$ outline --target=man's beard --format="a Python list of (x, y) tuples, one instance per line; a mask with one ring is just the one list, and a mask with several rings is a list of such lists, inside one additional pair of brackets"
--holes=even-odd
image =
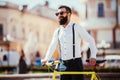
[(68, 19), (67, 15), (66, 17), (62, 17), (64, 18), (60, 20), (59, 23), (60, 25), (64, 25), (67, 21)]

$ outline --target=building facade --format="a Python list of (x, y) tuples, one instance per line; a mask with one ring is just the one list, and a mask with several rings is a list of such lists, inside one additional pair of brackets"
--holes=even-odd
[(80, 17), (83, 16), (85, 16), (81, 18), (81, 20), (80, 24), (86, 28), (91, 34), (92, 35), (93, 35), (96, 42), (97, 46), (99, 50), (97, 56), (98, 59), (105, 59), (107, 60), (105, 64), (104, 63), (104, 67), (119, 67), (120, 65), (116, 65), (119, 64), (119, 58), (115, 58), (114, 56), (115, 56), (119, 57), (120, 55), (120, 36), (119, 38), (120, 32), (120, 1), (118, 0), (87, 0), (84, 4), (85, 12), (84, 10), (84, 15), (81, 15), (80, 13)]
[[(54, 31), (59, 25), (57, 21), (56, 16), (53, 14), (57, 11), (52, 9), (45, 5), (45, 6), (38, 5), (33, 8), (34, 9), (28, 10), (27, 11), (26, 4), (21, 12), (18, 8), (18, 7), (19, 6), (10, 3), (6, 3), (5, 1), (5, 5), (1, 6), (0, 9), (0, 24), (1, 36), (1, 40), (0, 42), (1, 48), (9, 48), (9, 50), (15, 50), (19, 51), (23, 48), (26, 53), (34, 53), (39, 50), (42, 55), (43, 58), (44, 56), (52, 38)], [(79, 23), (79, 18), (78, 14), (74, 13), (73, 14), (72, 19), (74, 23)], [(55, 54), (54, 57), (56, 57), (60, 54)], [(58, 53), (56, 49), (55, 53)], [(16, 6), (17, 8), (13, 8)]]
[[(119, 37), (120, 31), (119, 27), (120, 28), (119, 18), (120, 14), (119, 11), (120, 13), (119, 7), (120, 1), (118, 0), (88, 0), (85, 4), (85, 9), (86, 9), (84, 14), (85, 14), (84, 16), (86, 17), (82, 18), (80, 24), (84, 26), (88, 31), (90, 31), (93, 36), (94, 36), (96, 43), (100, 43), (100, 42), (104, 41), (108, 43), (110, 43), (111, 47), (110, 45), (110, 48), (120, 48), (119, 43), (120, 45), (120, 39)], [(81, 16), (83, 16), (82, 14)]]

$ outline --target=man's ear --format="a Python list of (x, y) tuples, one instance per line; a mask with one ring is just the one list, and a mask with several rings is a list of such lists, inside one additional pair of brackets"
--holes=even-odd
[(71, 16), (71, 13), (68, 13), (69, 16)]

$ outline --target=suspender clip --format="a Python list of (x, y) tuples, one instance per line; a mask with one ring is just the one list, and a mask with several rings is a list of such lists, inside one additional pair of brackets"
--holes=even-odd
[(73, 57), (73, 60), (75, 60), (75, 57)]

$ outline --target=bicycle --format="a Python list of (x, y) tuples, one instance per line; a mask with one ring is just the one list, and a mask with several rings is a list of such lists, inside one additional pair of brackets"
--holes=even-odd
[(55, 66), (54, 71), (53, 69), (53, 73), (52, 80), (56, 80), (56, 75), (59, 74), (79, 74), (88, 75), (92, 75), (91, 78), (91, 80), (101, 80), (100, 77), (96, 74), (97, 73), (93, 71), (89, 72), (71, 72), (61, 71), (57, 71), (58, 63), (59, 65), (60, 61), (54, 61), (49, 63), (48, 61), (46, 64), (48, 67), (48, 68), (52, 69), (51, 66)]

